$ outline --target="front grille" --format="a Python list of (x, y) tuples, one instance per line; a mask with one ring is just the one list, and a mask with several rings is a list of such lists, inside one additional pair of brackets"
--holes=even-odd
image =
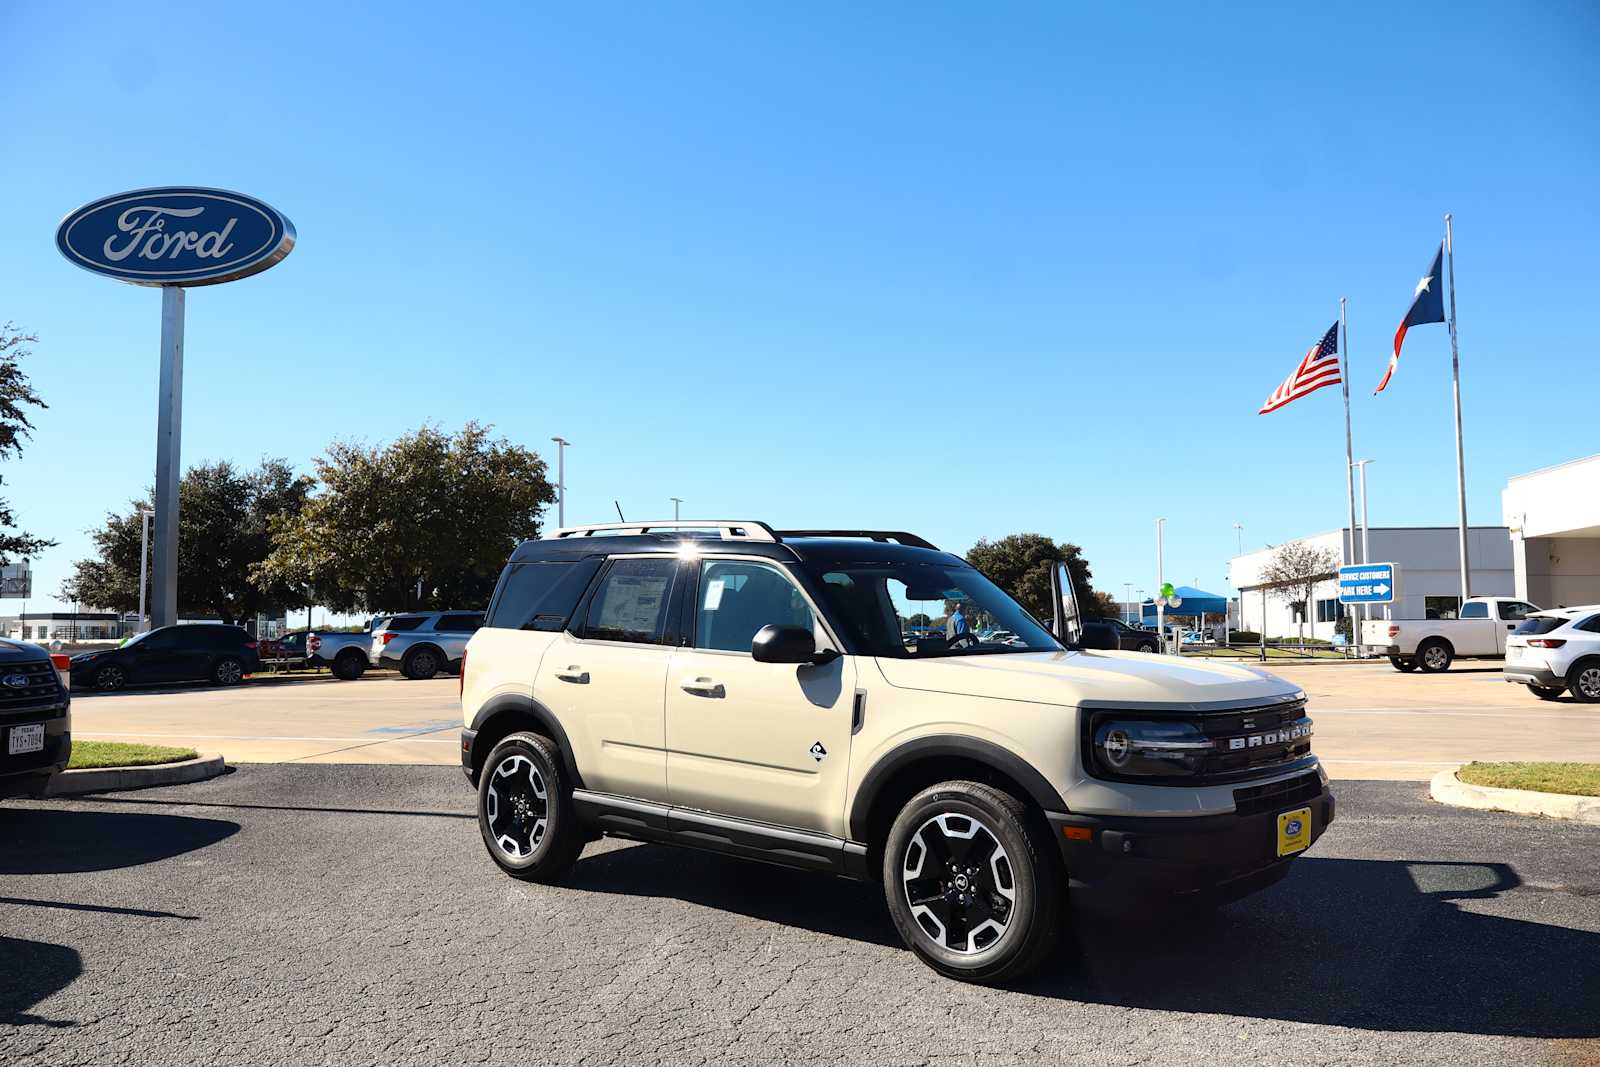
[(1203, 762), (1202, 777), (1219, 778), (1247, 776), (1254, 772), (1278, 768), (1309, 756), (1311, 748), (1310, 721), (1305, 715), (1305, 701), (1301, 699), (1255, 708), (1202, 715), (1196, 720), (1204, 734), (1218, 743), (1218, 751)]
[[(8, 666), (0, 665), (0, 722), (8, 723), (25, 720), (36, 721), (43, 717), (52, 717), (65, 711), (66, 697), (54, 666), (50, 661)], [(26, 679), (22, 684), (11, 684), (18, 679)]]
[(1279, 810), (1314, 799), (1322, 793), (1322, 786), (1318, 774), (1313, 772), (1288, 779), (1263, 785), (1236, 789), (1233, 793), (1236, 811), (1242, 816), (1274, 810)]

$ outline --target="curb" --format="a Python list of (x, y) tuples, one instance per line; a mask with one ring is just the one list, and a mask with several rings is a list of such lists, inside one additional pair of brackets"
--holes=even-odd
[(1459, 807), (1565, 819), (1600, 826), (1600, 797), (1592, 797), (1480, 786), (1463, 783), (1457, 777), (1458, 767), (1439, 772), (1430, 781), (1430, 795), (1435, 801)]
[(52, 777), (45, 795), (51, 797), (126, 790), (190, 783), (219, 776), (227, 769), (222, 755), (213, 755), (175, 763), (138, 767), (81, 769), (64, 771)]

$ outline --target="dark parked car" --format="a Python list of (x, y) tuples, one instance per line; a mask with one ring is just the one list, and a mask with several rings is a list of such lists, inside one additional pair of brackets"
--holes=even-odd
[(233, 685), (261, 668), (257, 642), (241, 627), (219, 624), (185, 624), (158, 628), (141, 634), (117, 648), (77, 654), (70, 659), (73, 686), (112, 691), (131, 683), (142, 683), (207, 680), (220, 685)]
[(36, 645), (0, 639), (0, 796), (41, 795), (51, 776), (65, 768), (71, 753), (70, 700), (46, 651)]
[(1119, 649), (1150, 653), (1159, 651), (1159, 635), (1152, 631), (1132, 626), (1115, 619), (1101, 619), (1116, 632)]

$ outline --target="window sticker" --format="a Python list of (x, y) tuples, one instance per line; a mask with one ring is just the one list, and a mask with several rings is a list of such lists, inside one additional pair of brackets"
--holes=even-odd
[(707, 585), (703, 611), (714, 611), (719, 608), (726, 584), (722, 578), (714, 578)]

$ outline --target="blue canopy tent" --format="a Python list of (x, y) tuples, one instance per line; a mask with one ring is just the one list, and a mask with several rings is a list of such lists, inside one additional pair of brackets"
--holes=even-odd
[[(1182, 602), (1178, 608), (1166, 608), (1166, 617), (1181, 616), (1198, 618), (1203, 615), (1225, 616), (1228, 610), (1228, 598), (1188, 586), (1177, 586), (1175, 592)], [(1153, 600), (1146, 600), (1141, 606), (1141, 621), (1153, 625), (1157, 619), (1157, 609)]]

